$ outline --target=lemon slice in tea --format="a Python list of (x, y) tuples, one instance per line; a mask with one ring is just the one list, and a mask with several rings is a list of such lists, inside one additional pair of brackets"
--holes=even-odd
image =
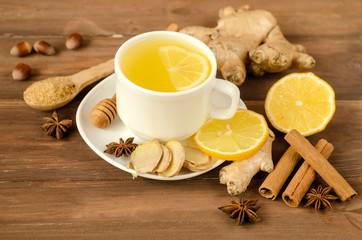
[(209, 75), (211, 70), (211, 66), (207, 58), (201, 54), (195, 52), (189, 51), (182, 47), (174, 45), (168, 45), (159, 47), (159, 54), (161, 58), (163, 63), (167, 70), (172, 83), (177, 91), (183, 91), (194, 87), (200, 84), (207, 79)]

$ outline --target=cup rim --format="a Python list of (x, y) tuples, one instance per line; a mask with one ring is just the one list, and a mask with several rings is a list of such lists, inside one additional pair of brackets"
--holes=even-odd
[[(122, 78), (126, 80), (125, 83), (141, 92), (146, 93), (151, 95), (164, 96), (180, 96), (192, 93), (197, 91), (202, 88), (209, 83), (212, 79), (216, 79), (216, 72), (217, 66), (216, 59), (213, 53), (209, 47), (204, 43), (198, 39), (189, 35), (183, 33), (170, 31), (151, 31), (149, 32), (142, 33), (133, 37), (129, 39), (120, 46), (115, 55), (114, 62), (114, 67), (117, 79), (119, 82), (118, 74)], [(187, 90), (174, 92), (161, 92), (147, 89), (139, 86), (128, 79), (123, 73), (120, 68), (119, 62), (121, 53), (129, 46), (140, 39), (154, 35), (158, 35), (161, 34), (173, 36), (178, 36), (192, 41), (198, 45), (203, 49), (203, 52), (207, 52), (209, 56), (206, 56), (210, 62), (211, 68), (210, 74), (207, 79), (197, 86)]]

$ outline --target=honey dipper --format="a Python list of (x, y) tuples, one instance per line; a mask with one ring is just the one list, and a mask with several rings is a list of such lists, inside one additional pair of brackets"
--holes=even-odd
[(91, 111), (89, 117), (93, 125), (99, 128), (105, 128), (109, 125), (111, 124), (117, 114), (116, 103), (116, 94), (111, 98), (107, 98), (102, 100), (98, 103), (95, 106)]

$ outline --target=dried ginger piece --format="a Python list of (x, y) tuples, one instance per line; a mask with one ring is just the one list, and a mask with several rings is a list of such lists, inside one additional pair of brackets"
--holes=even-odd
[(163, 152), (161, 159), (159, 162), (157, 166), (153, 171), (154, 172), (162, 172), (166, 170), (170, 164), (172, 159), (172, 155), (171, 152), (166, 146), (162, 145), (161, 145)]
[(185, 160), (185, 150), (182, 144), (178, 141), (174, 140), (169, 140), (165, 145), (171, 152), (172, 153), (172, 157), (171, 162), (167, 169), (163, 172), (159, 172), (158, 175), (165, 177), (172, 177), (178, 174), (182, 167)]
[(205, 170), (209, 168), (213, 165), (213, 161), (211, 157), (203, 153), (198, 149), (190, 147), (185, 147), (185, 160), (183, 166), (191, 171), (201, 171)]
[(144, 142), (137, 146), (135, 150), (132, 152), (131, 157), (131, 164), (138, 174), (141, 173), (146, 173), (151, 172), (155, 169), (159, 162), (162, 156), (163, 151), (160, 142), (156, 139), (150, 141)]

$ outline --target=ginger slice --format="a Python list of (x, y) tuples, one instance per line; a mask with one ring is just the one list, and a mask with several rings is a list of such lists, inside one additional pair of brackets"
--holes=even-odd
[(183, 166), (191, 171), (200, 171), (205, 170), (211, 167), (213, 163), (212, 158), (209, 156), (203, 153), (198, 149), (190, 147), (185, 147), (185, 161), (183, 165)]
[(198, 147), (195, 142), (193, 138), (194, 137), (190, 137), (182, 141), (183, 146), (191, 148), (198, 149)]
[(169, 140), (165, 145), (171, 152), (172, 157), (171, 162), (166, 170), (162, 172), (159, 172), (158, 175), (165, 177), (172, 177), (178, 174), (182, 167), (185, 160), (185, 150), (182, 144), (178, 141), (174, 140)]
[(206, 170), (210, 168), (213, 164), (212, 158), (211, 157), (209, 162), (202, 165), (195, 165), (192, 163), (185, 160), (184, 165), (183, 163), (183, 167), (184, 167), (194, 172)]
[(137, 146), (135, 150), (132, 152), (131, 157), (131, 163), (133, 167), (136, 171), (138, 173), (144, 173), (151, 172), (155, 169), (159, 162), (162, 156), (163, 151), (160, 142), (156, 139), (150, 141), (144, 142)]
[(185, 160), (195, 165), (202, 165), (212, 162), (212, 158), (209, 156), (205, 154), (198, 149), (190, 147), (185, 147)]
[(161, 159), (156, 167), (153, 171), (154, 172), (162, 172), (166, 170), (170, 163), (172, 158), (172, 156), (171, 152), (166, 146), (162, 145), (161, 145), (163, 152)]

